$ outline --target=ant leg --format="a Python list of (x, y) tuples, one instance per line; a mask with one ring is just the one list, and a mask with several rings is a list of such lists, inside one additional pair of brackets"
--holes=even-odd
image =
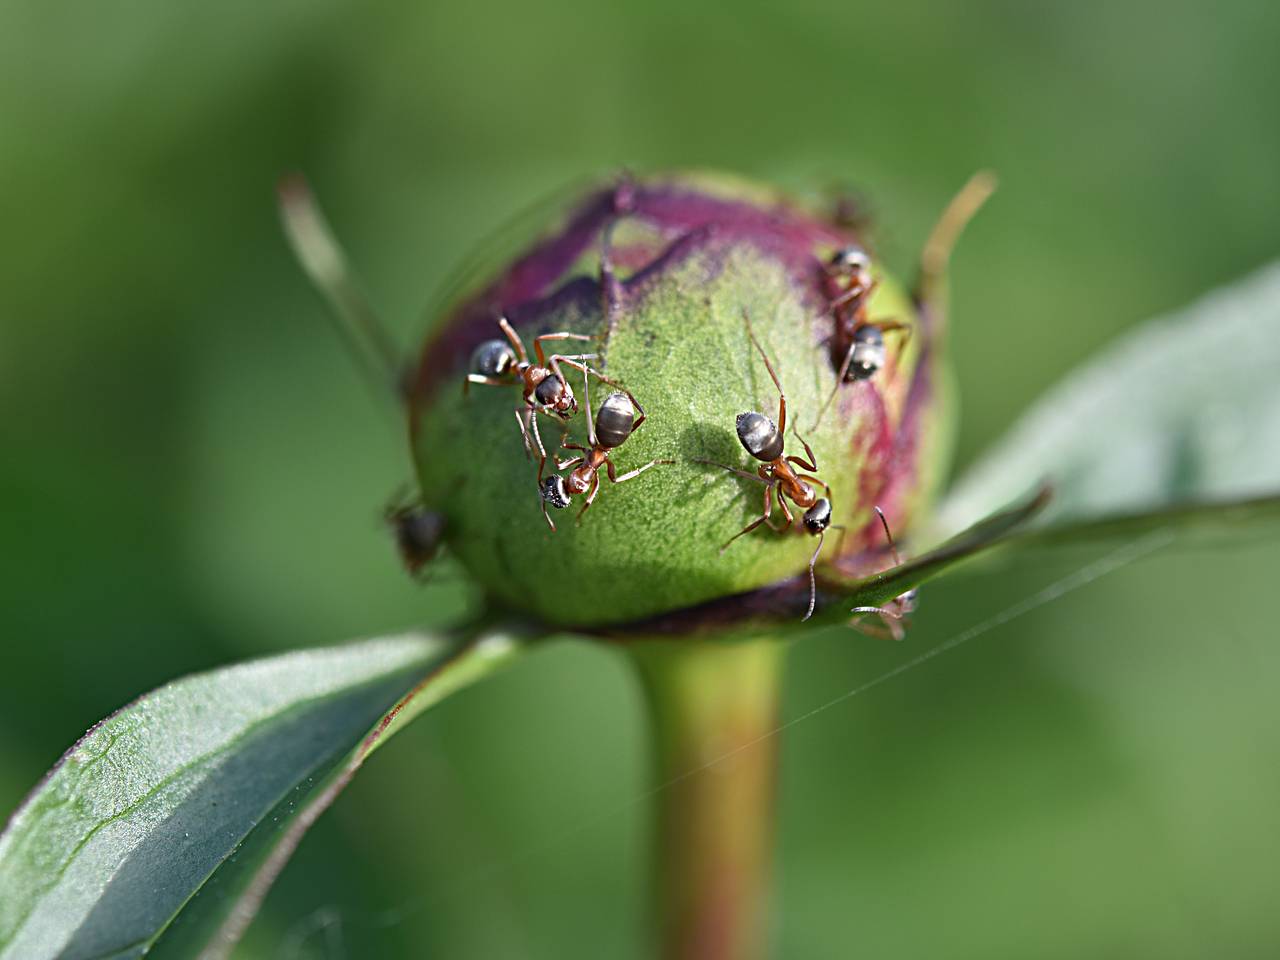
[(851, 622), (852, 626), (867, 635), (884, 639), (892, 639), (899, 642), (905, 638), (904, 615), (890, 607), (859, 607), (853, 609), (850, 613), (863, 614), (874, 614), (879, 616), (882, 626), (877, 627), (871, 624), (859, 622)]
[(786, 414), (786, 399), (783, 389), (770, 361), (755, 335), (747, 312), (744, 307), (743, 315), (749, 337), (760, 354), (771, 377), (779, 393), (779, 411), (777, 421), (777, 426), (779, 433), (785, 436)]
[(534, 338), (535, 352), (540, 366), (548, 366), (543, 348), (544, 341), (566, 340), (583, 341), (590, 341), (598, 339), (594, 336), (564, 331), (557, 332), (540, 335)]
[(577, 522), (581, 522), (583, 517), (594, 501), (601, 487), (601, 484), (598, 472), (592, 476), (592, 484), (582, 508), (577, 515)]
[(653, 466), (663, 464), (673, 464), (677, 461), (670, 459), (655, 459), (622, 475), (617, 475), (616, 468), (610, 459), (605, 461), (607, 473), (611, 482), (615, 484), (625, 482), (638, 476)]
[(913, 298), (918, 305), (934, 313), (937, 327), (944, 327), (947, 319), (947, 309), (945, 285), (949, 259), (960, 235), (965, 227), (995, 190), (996, 178), (988, 171), (980, 171), (972, 176), (949, 203), (928, 236), (920, 254), (919, 273)]
[(589, 378), (586, 372), (586, 367), (584, 363), (583, 367), (584, 375), (584, 402), (586, 409), (586, 422), (589, 442), (592, 448), (598, 447), (598, 439), (595, 430), (594, 418), (592, 412), (589, 394)]
[[(784, 522), (782, 526), (777, 526), (771, 520), (766, 524), (774, 533), (781, 534), (785, 533), (789, 525)], [(774, 487), (766, 487), (765, 494), (765, 515), (769, 514), (771, 507), (769, 500)], [(785, 510), (785, 503), (780, 491), (778, 494), (778, 502)]]
[(527, 458), (531, 457), (532, 445), (529, 434), (529, 418), (532, 408), (527, 405), (522, 407), (518, 407), (514, 410), (521, 433)]
[(539, 474), (539, 479), (541, 478), (547, 456), (540, 434), (536, 413), (531, 406), (529, 409), (529, 422), (532, 429), (532, 434), (536, 443), (540, 457)]
[(835, 385), (820, 409), (810, 430), (815, 430), (820, 426), (821, 422), (836, 396), (851, 365), (855, 346), (851, 344), (843, 362), (837, 373)]
[(877, 321), (873, 321), (867, 324), (880, 330), (882, 334), (891, 332), (900, 331), (902, 335), (897, 348), (890, 357), (892, 372), (896, 374), (899, 363), (912, 338), (914, 331), (914, 325), (891, 319)]
[(905, 635), (901, 626), (897, 621), (886, 618), (884, 608), (874, 607), (859, 607), (850, 612), (862, 615), (874, 614), (880, 616), (882, 624), (878, 625), (864, 621), (861, 616), (856, 617), (850, 622), (850, 626), (864, 635), (879, 639), (887, 639), (901, 640)]
[(584, 376), (584, 396), (587, 407), (587, 420), (588, 434), (593, 447), (595, 444), (594, 421), (590, 411), (588, 373), (594, 375), (599, 379), (612, 385), (618, 385), (615, 381), (605, 376), (581, 361), (596, 358), (597, 354), (565, 355), (556, 354), (551, 356), (548, 362), (549, 367), (560, 381), (567, 385), (567, 381), (560, 366), (561, 363), (582, 371)]
[(808, 462), (804, 461), (798, 456), (791, 456), (785, 457), (787, 461), (797, 464), (806, 470), (817, 470), (816, 458), (810, 446), (794, 427), (792, 433), (804, 448), (808, 457)]
[(621, 383), (584, 364), (572, 363), (567, 358), (559, 357), (552, 360), (560, 359), (584, 372), (584, 393), (586, 389), (585, 380), (588, 373), (601, 381), (617, 388), (626, 395), (638, 413), (638, 417), (632, 425), (632, 433), (636, 430), (646, 418), (646, 413), (631, 392)]
[(794, 518), (780, 490), (777, 498), (779, 506), (785, 518), (785, 522), (780, 532), (789, 529), (794, 522)]
[[(556, 464), (555, 470), (563, 470), (569, 467), (574, 466), (581, 462), (585, 462), (585, 457), (580, 455), (562, 461), (554, 457)], [(590, 452), (589, 448), (583, 446), (576, 443), (565, 443), (562, 439), (561, 449), (575, 451), (580, 451), (583, 455)]]
[(854, 286), (830, 301), (828, 309), (835, 311), (851, 303), (860, 297), (869, 292), (869, 288), (865, 288), (858, 286)]
[[(734, 541), (755, 529), (762, 524), (768, 523), (772, 509), (772, 500), (773, 486), (769, 486), (765, 492), (764, 510), (762, 516), (753, 521), (727, 541), (719, 550), (722, 555)], [(782, 498), (779, 496), (780, 503)]]
[(563, 378), (558, 369), (558, 364), (563, 363), (581, 371), (585, 375), (589, 374), (600, 381), (623, 390), (626, 390), (620, 382), (610, 377), (580, 361), (597, 358), (597, 354), (571, 355), (553, 355), (548, 362), (550, 368)]
[(710, 460), (699, 458), (693, 458), (691, 462), (708, 465), (720, 468), (728, 472), (747, 479), (770, 485), (771, 481), (762, 477), (757, 474), (750, 473), (739, 469)]
[(646, 418), (646, 414), (642, 407), (631, 392), (624, 387), (619, 386), (621, 390), (628, 398), (639, 415), (632, 425), (631, 432), (634, 433)]
[(824, 489), (829, 499), (832, 497), (831, 489), (828, 483), (818, 477), (808, 474), (798, 474), (799, 479), (813, 482)]
[(831, 301), (828, 309), (834, 311), (861, 298), (869, 298), (878, 285), (879, 281), (873, 278), (865, 287), (855, 286)]
[(781, 528), (775, 528), (770, 524), (771, 528), (780, 533), (784, 532), (789, 529), (794, 522), (794, 518), (788, 506), (780, 485), (772, 473), (772, 465), (766, 464), (758, 467), (758, 474), (761, 479), (770, 482), (772, 486), (777, 487), (777, 499), (779, 507), (784, 517), (784, 522)]
[(475, 383), (498, 386), (510, 386), (517, 385), (517, 381), (490, 377), (479, 374), (472, 373), (467, 375), (464, 381), (464, 388), (471, 383)]
[(909, 340), (913, 330), (913, 325), (909, 323), (893, 319), (880, 320), (870, 321), (859, 326), (868, 326), (875, 327), (883, 333), (898, 331), (904, 331), (904, 344)]
[(527, 362), (528, 358), (527, 353), (522, 340), (506, 318), (507, 317), (503, 316), (498, 319), (499, 325), (516, 351), (521, 362)]
[(548, 368), (563, 382), (567, 381), (560, 367), (562, 363), (585, 372), (591, 369), (583, 361), (593, 359), (597, 359), (598, 355), (593, 353), (570, 355), (554, 354), (543, 364)]
[(902, 561), (897, 549), (884, 513), (878, 505), (873, 508), (879, 518), (885, 533), (886, 537), (894, 562), (895, 566), (901, 565)]
[(881, 616), (892, 637), (895, 642), (901, 642), (905, 637), (905, 629), (902, 617), (891, 613), (889, 615), (890, 619), (885, 619), (885, 615), (883, 612)]

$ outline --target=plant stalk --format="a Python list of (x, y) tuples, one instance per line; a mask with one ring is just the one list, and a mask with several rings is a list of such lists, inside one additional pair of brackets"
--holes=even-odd
[(653, 881), (659, 956), (666, 960), (761, 960), (768, 952), (767, 902), (773, 838), (773, 809), (776, 763), (778, 699), (785, 644), (770, 638), (745, 641), (641, 641), (627, 647), (638, 667), (650, 712), (656, 768), (656, 862)]

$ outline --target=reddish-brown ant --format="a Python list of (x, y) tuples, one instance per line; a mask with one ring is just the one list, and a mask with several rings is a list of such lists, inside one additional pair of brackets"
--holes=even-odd
[[(837, 365), (836, 386), (819, 412), (814, 427), (820, 422), (842, 384), (869, 379), (885, 365), (887, 355), (884, 333), (897, 330), (904, 331), (903, 347), (913, 331), (909, 325), (893, 320), (868, 320), (867, 304), (877, 282), (871, 275), (871, 261), (865, 250), (856, 245), (838, 249), (824, 266), (826, 286), (834, 327), (830, 341), (833, 363)], [(915, 299), (918, 304), (937, 313), (945, 312), (944, 279), (948, 260), (961, 231), (995, 189), (995, 179), (990, 173), (980, 172), (973, 176), (949, 203), (927, 238), (920, 257), (920, 272)]]
[(472, 354), (470, 371), (464, 383), (464, 391), (472, 383), (521, 387), (523, 402), (515, 411), (527, 453), (531, 451), (530, 431), (540, 456), (540, 474), (547, 457), (538, 429), (536, 412), (544, 412), (566, 423), (577, 411), (577, 401), (561, 369), (561, 363), (610, 382), (601, 374), (585, 364), (586, 360), (595, 359), (595, 353), (545, 356), (543, 342), (560, 340), (591, 341), (595, 337), (565, 331), (543, 334), (533, 338), (537, 363), (531, 363), (521, 338), (504, 316), (497, 320), (507, 340), (495, 339), (480, 344)]
[[(655, 465), (675, 463), (669, 459), (657, 459), (619, 476), (610, 458), (611, 452), (623, 444), (646, 419), (645, 413), (631, 393), (625, 389), (609, 394), (592, 420), (589, 394), (589, 383), (584, 374), (584, 399), (587, 410), (588, 446), (570, 443), (561, 444), (564, 450), (580, 451), (579, 455), (556, 463), (556, 470), (575, 468), (566, 476), (554, 474), (539, 480), (543, 514), (552, 530), (557, 529), (546, 508), (547, 503), (558, 509), (568, 508), (574, 495), (586, 494), (586, 500), (579, 514), (580, 519), (594, 502), (601, 485), (599, 471), (603, 466), (611, 483), (621, 483), (634, 478)], [(604, 381), (616, 385), (613, 381), (600, 377)]]
[[(866, 635), (900, 641), (904, 638), (910, 614), (916, 610), (918, 599), (917, 588), (912, 588), (892, 599), (882, 606), (861, 606), (853, 608), (850, 612), (857, 615), (850, 625)], [(880, 507), (876, 505), (875, 510), (882, 525), (895, 566), (899, 566), (902, 562), (896, 547), (886, 518)], [(862, 615), (875, 614), (880, 617), (882, 626), (862, 622)]]
[[(778, 377), (767, 355), (754, 334), (749, 317), (744, 309), (744, 318), (749, 338), (761, 357), (778, 391), (779, 401), (777, 423), (760, 412), (744, 412), (736, 417), (736, 432), (741, 445), (751, 456), (763, 462), (755, 474), (709, 460), (699, 459), (695, 461), (718, 467), (736, 475), (765, 484), (762, 515), (753, 521), (721, 547), (721, 553), (737, 539), (764, 524), (780, 534), (791, 528), (794, 521), (787, 499), (803, 510), (802, 522), (806, 532), (820, 539), (809, 561), (810, 599), (804, 621), (812, 615), (816, 601), (815, 566), (832, 516), (831, 491), (827, 483), (816, 476), (797, 472), (796, 466), (808, 471), (817, 471), (816, 459), (810, 445), (797, 433), (796, 437), (804, 447), (808, 460), (783, 454), (786, 423), (786, 398)], [(770, 522), (775, 494), (785, 521), (782, 527), (775, 527)], [(825, 497), (818, 497), (815, 484), (827, 492)]]
[(833, 363), (837, 364), (836, 385), (818, 413), (814, 426), (818, 425), (842, 384), (869, 379), (883, 367), (887, 356), (884, 333), (901, 329), (909, 338), (911, 327), (895, 320), (870, 321), (867, 317), (868, 301), (877, 284), (871, 273), (871, 259), (861, 247), (849, 246), (837, 250), (824, 267), (829, 304), (834, 326), (830, 341)]

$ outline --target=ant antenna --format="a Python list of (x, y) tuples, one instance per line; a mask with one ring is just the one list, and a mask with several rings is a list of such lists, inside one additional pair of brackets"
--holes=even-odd
[(825, 531), (819, 533), (818, 545), (812, 555), (808, 567), (810, 586), (810, 595), (807, 611), (801, 622), (804, 622), (811, 618), (816, 606), (816, 581), (815, 568), (817, 559), (822, 549), (825, 539)]
[(389, 384), (396, 392), (401, 389), (403, 371), (399, 352), (392, 338), (377, 317), (349, 267), (347, 258), (325, 218), (305, 177), (296, 173), (282, 178), (277, 188), (280, 215), (288, 241), (303, 270), (328, 303), (342, 335), (349, 348), (370, 379), (384, 389)]
[(937, 314), (940, 326), (944, 325), (947, 311), (945, 285), (947, 270), (951, 254), (963, 230), (996, 189), (997, 179), (992, 171), (984, 170), (974, 174), (948, 204), (931, 231), (922, 248), (915, 297), (917, 304), (933, 306)]
[(874, 506), (874, 509), (879, 518), (885, 533), (895, 566), (901, 565), (902, 561), (898, 552), (885, 515), (879, 506)]

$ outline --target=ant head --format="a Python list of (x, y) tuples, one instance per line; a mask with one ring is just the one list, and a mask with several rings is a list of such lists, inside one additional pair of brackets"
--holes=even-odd
[(771, 463), (783, 454), (784, 440), (773, 420), (762, 414), (756, 412), (740, 413), (736, 419), (736, 429), (739, 440), (748, 453), (759, 460)]
[(862, 276), (870, 272), (871, 262), (867, 253), (859, 247), (853, 246), (848, 246), (835, 251), (828, 264), (829, 272), (856, 277)]
[(846, 376), (846, 380), (851, 382), (869, 379), (884, 366), (886, 358), (886, 350), (883, 334), (879, 328), (869, 323), (854, 329), (852, 355)]
[(827, 529), (830, 524), (832, 508), (830, 502), (827, 498), (820, 498), (803, 514), (803, 521), (806, 531), (812, 535), (818, 535)]
[(562, 419), (567, 420), (577, 412), (577, 403), (572, 390), (566, 382), (554, 373), (549, 373), (537, 385), (534, 390), (534, 400), (541, 407)]
[(488, 377), (501, 377), (508, 373), (516, 364), (515, 352), (507, 341), (495, 339), (483, 342), (474, 351), (471, 358), (471, 372)]
[(552, 474), (544, 479), (540, 487), (540, 493), (543, 501), (558, 509), (563, 509), (569, 507), (571, 500), (570, 495), (566, 488), (564, 478), (557, 474)]

